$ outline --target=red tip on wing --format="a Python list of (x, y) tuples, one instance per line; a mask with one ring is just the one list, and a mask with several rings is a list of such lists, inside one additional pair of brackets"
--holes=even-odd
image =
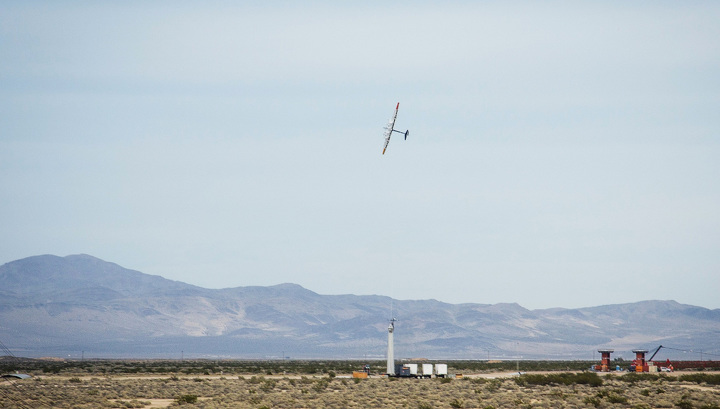
[(396, 106), (396, 111), (399, 107), (399, 101)]

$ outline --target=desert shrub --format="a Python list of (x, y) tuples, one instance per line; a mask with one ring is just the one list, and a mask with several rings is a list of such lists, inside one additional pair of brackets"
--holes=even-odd
[(554, 390), (549, 393), (549, 395), (557, 399), (564, 400), (567, 398), (567, 397), (563, 391), (561, 390)]
[(464, 408), (464, 402), (460, 399), (456, 398), (452, 400), (451, 400), (449, 404), (452, 408)]
[(179, 397), (175, 400), (180, 404), (189, 403), (196, 403), (198, 399), (198, 395), (189, 394), (188, 394)]
[(694, 407), (693, 403), (688, 399), (684, 397), (677, 402), (675, 402), (675, 405), (681, 409), (693, 409)]
[(624, 404), (627, 403), (628, 399), (624, 396), (614, 392), (612, 392), (607, 395), (607, 398), (608, 402), (613, 403), (620, 403)]
[[(579, 384), (553, 384), (542, 386), (519, 387), (513, 379), (462, 378), (444, 385), (439, 379), (427, 380), (400, 379), (393, 382), (378, 377), (342, 382), (343, 378), (331, 381), (327, 374), (336, 367), (324, 366), (323, 377), (292, 379), (267, 377), (249, 382), (250, 375), (246, 374), (244, 380), (229, 379), (203, 378), (203, 382), (194, 382), (193, 376), (185, 377), (179, 367), (162, 377), (137, 378), (118, 376), (108, 371), (109, 375), (97, 378), (80, 377), (82, 384), (68, 384), (69, 377), (76, 375), (44, 376), (43, 382), (21, 382), (22, 389), (5, 387), (6, 396), (0, 397), (0, 409), (8, 409), (18, 407), (15, 403), (25, 398), (27, 407), (66, 409), (95, 409), (128, 408), (123, 402), (147, 399), (173, 399), (170, 407), (237, 408), (257, 409), (263, 405), (272, 408), (298, 409), (343, 408), (387, 408), (424, 409), (432, 407), (453, 408), (450, 404), (455, 398), (467, 408), (532, 408), (543, 409), (562, 407), (569, 409), (619, 408), (636, 409), (663, 408), (677, 408), (676, 403), (692, 405), (692, 409), (718, 409), (717, 387), (688, 389), (688, 384), (671, 375), (668, 379), (658, 377), (643, 379), (638, 388), (629, 388), (620, 375), (606, 381), (602, 373), (603, 386), (596, 388)], [(177, 401), (177, 397), (190, 394), (200, 397), (195, 404)], [(320, 380), (328, 381), (328, 388), (321, 392), (311, 389)], [(123, 370), (115, 372), (129, 373), (129, 369), (119, 364), (112, 364)], [(274, 382), (275, 387), (264, 392), (263, 387)], [(182, 377), (172, 382), (167, 378), (174, 374)], [(255, 372), (261, 378), (264, 372)], [(626, 396), (628, 402), (620, 403)], [(232, 372), (223, 366), (227, 374)], [(688, 396), (681, 400), (682, 393)], [(271, 366), (263, 366), (263, 371)]]
[(73, 377), (69, 379), (68, 382), (73, 383), (82, 383), (82, 380), (78, 377)]
[(579, 373), (574, 375), (574, 377), (569, 377), (572, 379), (571, 383), (582, 384), (592, 386), (594, 387), (601, 386), (603, 383), (602, 379), (595, 373), (589, 372), (585, 372), (583, 373)]
[(490, 379), (485, 385), (486, 390), (492, 392), (494, 392), (498, 390), (501, 384), (501, 381), (497, 379)]
[(328, 380), (323, 378), (316, 381), (312, 388), (317, 392), (320, 392), (324, 390), (329, 386), (329, 382)]
[(549, 374), (545, 375), (535, 374), (525, 374), (514, 379), (517, 384), (521, 386), (532, 385), (550, 385), (554, 384), (561, 385), (583, 384), (593, 386), (600, 386), (603, 384), (603, 380), (595, 373), (586, 372), (577, 374), (569, 373)]
[(267, 393), (274, 389), (277, 383), (277, 381), (272, 379), (266, 379), (262, 384), (259, 389)]
[(661, 374), (639, 373), (632, 372), (616, 378), (617, 380), (633, 385), (637, 384), (638, 382), (645, 381), (652, 382), (650, 383), (664, 382), (676, 379), (673, 377), (669, 377), (665, 374)]
[(309, 378), (305, 376), (301, 376), (301, 378), (297, 381), (301, 384), (311, 384), (315, 381), (314, 380)]
[(682, 381), (692, 382), (700, 384), (701, 383), (706, 383), (710, 385), (720, 385), (720, 374), (709, 374), (705, 373), (701, 374), (697, 373), (695, 374), (688, 374), (680, 375), (679, 380)]
[(601, 400), (596, 396), (588, 396), (583, 399), (583, 401), (585, 404), (592, 405), (597, 408), (598, 407), (600, 406)]
[(452, 382), (452, 378), (446, 377), (442, 377), (444, 378), (435, 378), (442, 384), (446, 384)]
[(142, 402), (135, 399), (134, 399), (130, 401), (117, 401), (117, 404), (121, 405), (121, 407), (131, 409), (139, 408), (143, 408), (150, 405), (150, 401), (142, 401)]

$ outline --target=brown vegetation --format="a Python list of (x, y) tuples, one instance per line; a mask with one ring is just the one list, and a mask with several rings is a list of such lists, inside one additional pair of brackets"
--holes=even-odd
[(672, 376), (650, 376), (636, 377), (587, 375), (534, 374), (526, 376), (499, 379), (467, 378), (450, 380), (390, 379), (384, 378), (358, 379), (324, 376), (291, 378), (279, 376), (219, 377), (198, 376), (136, 377), (72, 377), (50, 376), (0, 384), (0, 408), (143, 408), (158, 407), (157, 402), (163, 402), (171, 407), (202, 408), (452, 408), (666, 408), (720, 409), (720, 386), (714, 384), (714, 377), (709, 375), (706, 382), (702, 376), (688, 379)]

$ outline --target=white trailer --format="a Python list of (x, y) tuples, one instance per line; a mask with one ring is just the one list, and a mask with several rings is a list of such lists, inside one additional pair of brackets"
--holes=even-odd
[(402, 365), (409, 368), (409, 370), (410, 376), (415, 377), (419, 376), (418, 375), (418, 364), (404, 364)]
[(436, 377), (442, 377), (442, 378), (446, 377), (448, 373), (447, 370), (447, 364), (435, 364), (435, 373)]
[(431, 378), (433, 374), (433, 364), (422, 364), (422, 377), (425, 378)]

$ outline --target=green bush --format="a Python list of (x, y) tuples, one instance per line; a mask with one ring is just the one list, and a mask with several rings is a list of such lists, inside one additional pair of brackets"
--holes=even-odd
[(313, 384), (313, 389), (317, 392), (321, 392), (326, 389), (329, 385), (329, 383), (328, 379), (323, 378), (316, 381), (314, 385)]
[(565, 385), (582, 384), (596, 387), (603, 385), (603, 381), (596, 373), (588, 372), (575, 374), (571, 373), (563, 373), (542, 375), (540, 374), (528, 374), (522, 375), (514, 379), (517, 384), (521, 386), (532, 385), (550, 385), (554, 384), (561, 385)]
[(266, 393), (274, 389), (277, 383), (277, 381), (273, 379), (266, 379), (260, 387), (261, 390)]
[(150, 401), (139, 401), (135, 399), (134, 399), (130, 401), (119, 401), (116, 403), (123, 406), (120, 406), (128, 409), (132, 409), (143, 408), (146, 406), (150, 405)]
[(641, 381), (658, 382), (663, 382), (674, 379), (673, 377), (669, 377), (665, 374), (661, 374), (639, 373), (631, 372), (617, 378), (618, 380), (632, 385), (636, 384)]
[(694, 374), (689, 374), (681, 375), (679, 378), (680, 381), (684, 381), (698, 383), (698, 384), (702, 383), (706, 383), (710, 385), (720, 385), (720, 374), (709, 374), (705, 373), (701, 374), (698, 373)]
[(613, 403), (620, 403), (624, 404), (627, 403), (628, 399), (626, 397), (616, 393), (611, 393), (607, 395), (608, 402)]
[(693, 409), (694, 406), (690, 400), (684, 398), (674, 404), (681, 409)]
[(248, 381), (248, 383), (253, 384), (259, 384), (264, 382), (265, 380), (266, 379), (262, 376), (252, 376)]
[(452, 408), (464, 408), (464, 403), (462, 400), (455, 398), (449, 403)]
[(177, 402), (181, 404), (188, 403), (196, 403), (198, 399), (197, 395), (190, 394), (186, 394), (181, 396), (176, 399)]
[(599, 398), (597, 397), (585, 397), (583, 401), (586, 404), (592, 405), (595, 407), (599, 407), (601, 402)]

